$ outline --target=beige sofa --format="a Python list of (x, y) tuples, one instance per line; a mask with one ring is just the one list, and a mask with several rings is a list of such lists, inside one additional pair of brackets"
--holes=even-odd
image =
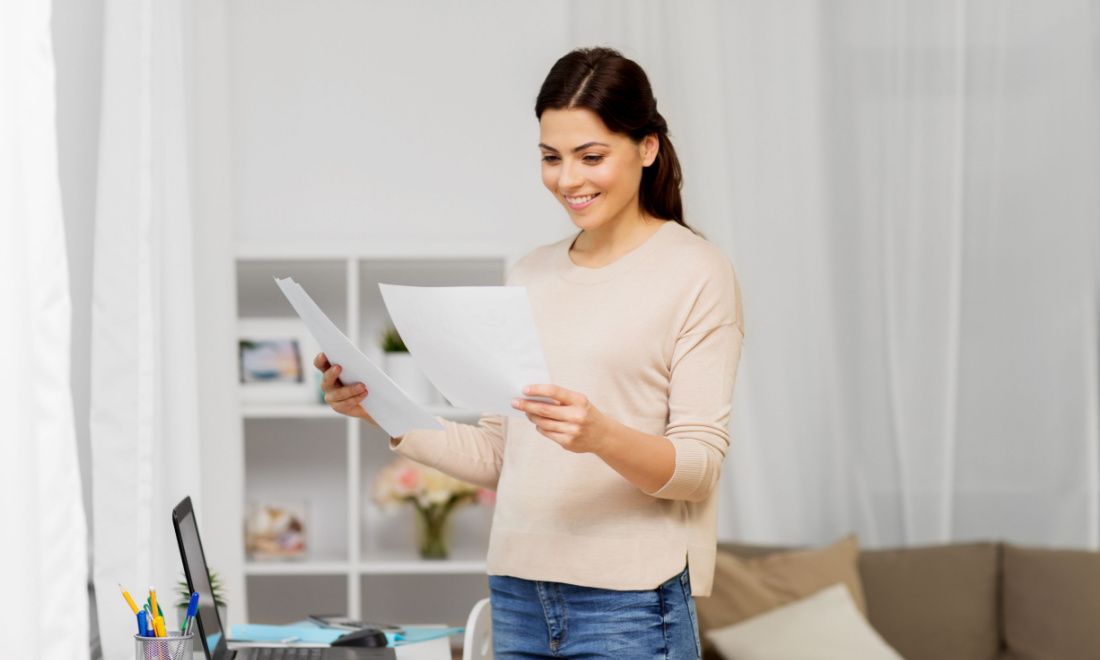
[[(1100, 552), (1027, 548), (1004, 543), (968, 543), (914, 548), (858, 551), (858, 571), (870, 625), (907, 660), (1055, 660), (1100, 659)], [(788, 549), (720, 543), (719, 549), (746, 560)], [(704, 641), (706, 660), (720, 658)], [(722, 588), (720, 581), (730, 577), (716, 573), (716, 589)], [(700, 612), (701, 633), (705, 633), (707, 623)], [(715, 621), (713, 606), (708, 618)]]

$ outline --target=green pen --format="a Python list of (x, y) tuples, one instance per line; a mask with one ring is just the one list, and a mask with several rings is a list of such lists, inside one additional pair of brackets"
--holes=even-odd
[[(151, 598), (147, 597), (146, 605), (149, 610), (150, 616), (154, 616), (152, 614)], [(157, 616), (163, 617), (163, 611), (158, 601), (157, 608)]]

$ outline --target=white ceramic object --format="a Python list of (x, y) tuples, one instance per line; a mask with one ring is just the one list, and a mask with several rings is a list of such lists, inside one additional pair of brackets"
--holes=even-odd
[(437, 404), (437, 391), (416, 363), (410, 353), (385, 353), (385, 369), (388, 376), (415, 401), (426, 406)]

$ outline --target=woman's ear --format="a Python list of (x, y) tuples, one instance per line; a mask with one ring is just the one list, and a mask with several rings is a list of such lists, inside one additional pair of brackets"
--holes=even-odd
[(656, 133), (645, 136), (640, 144), (642, 157), (643, 167), (648, 167), (654, 163), (659, 151), (659, 140)]

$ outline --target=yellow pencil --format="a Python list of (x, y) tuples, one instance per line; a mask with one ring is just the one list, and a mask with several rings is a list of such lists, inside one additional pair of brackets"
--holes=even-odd
[(158, 637), (167, 637), (166, 629), (163, 617), (158, 616), (155, 620), (156, 633)]
[(133, 611), (134, 615), (138, 615), (139, 609), (135, 603), (132, 598), (124, 588), (119, 584), (120, 591)]
[(149, 591), (150, 599), (150, 606), (151, 612), (155, 618), (157, 616), (160, 614), (160, 610), (158, 608), (155, 591), (154, 587), (150, 587)]

